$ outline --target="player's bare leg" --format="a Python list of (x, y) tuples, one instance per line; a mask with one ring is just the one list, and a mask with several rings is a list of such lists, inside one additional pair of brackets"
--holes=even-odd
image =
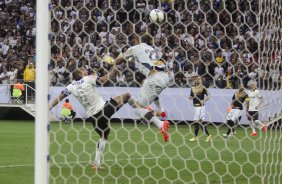
[(95, 160), (93, 162), (92, 167), (93, 171), (102, 170), (105, 168), (103, 166), (102, 168), (101, 162), (101, 158), (103, 154), (107, 139), (108, 135), (107, 135), (103, 138), (104, 137), (100, 137), (99, 141), (97, 142), (96, 149)]
[[(107, 130), (101, 131), (103, 130), (96, 130), (96, 131), (100, 136), (100, 138), (98, 142), (97, 143), (96, 150), (95, 159), (92, 165), (92, 169), (95, 171), (99, 170), (103, 170), (105, 168), (101, 166), (101, 161), (100, 161), (103, 154), (107, 139), (110, 132), (108, 128)], [(112, 98), (116, 103), (117, 104), (116, 108), (119, 108), (126, 103), (131, 96), (131, 94), (129, 93), (124, 93), (124, 94), (117, 96), (116, 96)]]
[(169, 139), (168, 129), (169, 127), (169, 122), (167, 121), (161, 121), (158, 117), (154, 116), (154, 114), (149, 110), (142, 106), (135, 98), (131, 96), (128, 101), (129, 105), (130, 105), (135, 109), (135, 113), (138, 117), (143, 118), (149, 122), (154, 123), (160, 130), (163, 135), (165, 141), (167, 142)]
[(194, 137), (193, 137), (188, 141), (193, 142), (194, 142), (198, 140), (198, 138), (197, 138), (200, 126), (198, 121), (194, 121)]
[(119, 107), (120, 107), (128, 102), (128, 101), (131, 96), (131, 94), (129, 93), (124, 93), (124, 94), (117, 96), (116, 96), (111, 99), (115, 100), (118, 106)]
[(268, 128), (268, 125), (264, 122), (258, 121), (260, 120), (255, 120), (255, 122), (254, 122), (257, 127), (262, 130), (263, 130), (264, 133), (266, 133)]
[(102, 165), (101, 167), (101, 163), (100, 161), (104, 151), (106, 144), (107, 140), (102, 138), (101, 137), (97, 143), (96, 148), (96, 150), (95, 159), (92, 165), (92, 169), (95, 171), (105, 169)]

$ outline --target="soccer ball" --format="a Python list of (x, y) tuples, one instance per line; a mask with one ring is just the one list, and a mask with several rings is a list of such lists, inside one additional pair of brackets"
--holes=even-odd
[(150, 19), (153, 23), (160, 24), (164, 21), (164, 12), (162, 10), (158, 9), (154, 9), (150, 12), (149, 17)]

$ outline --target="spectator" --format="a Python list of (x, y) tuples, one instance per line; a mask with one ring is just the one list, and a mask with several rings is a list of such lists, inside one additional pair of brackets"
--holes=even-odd
[(225, 76), (224, 68), (223, 68), (221, 63), (215, 63), (217, 64), (215, 68), (214, 69), (214, 78), (216, 81), (219, 77), (220, 76)]
[(57, 67), (53, 69), (53, 81), (52, 79), (53, 83), (54, 83), (59, 86), (65, 86), (66, 82), (66, 76), (65, 78), (66, 71), (65, 67), (63, 65), (63, 61), (58, 61), (57, 65), (58, 63), (58, 66)]
[(21, 64), (19, 63), (18, 67), (17, 78), (19, 81), (23, 81), (24, 79), (24, 72), (25, 70), (23, 64)]
[(273, 64), (270, 66), (269, 75), (272, 82), (271, 90), (272, 89), (274, 90), (277, 89), (280, 76), (279, 68), (278, 65)]
[(231, 89), (234, 87), (234, 70), (233, 66), (228, 66), (226, 73), (226, 88)]
[(172, 1), (170, 0), (162, 0), (161, 6), (163, 11), (165, 12), (169, 12), (167, 11), (171, 10), (172, 3), (171, 5)]
[(135, 79), (134, 81), (134, 77), (132, 73), (133, 72), (127, 71), (125, 74), (126, 82), (128, 87), (138, 87), (138, 85), (136, 81)]
[(215, 83), (216, 87), (221, 89), (226, 88), (226, 83), (227, 85), (226, 78), (225, 80), (223, 75), (219, 75), (217, 79), (216, 78)]
[(12, 66), (10, 71), (7, 72), (7, 74), (9, 78), (9, 82), (7, 83), (12, 84), (16, 83), (17, 76), (18, 70), (17, 71), (16, 67)]
[(264, 64), (263, 64), (258, 68), (256, 69), (256, 73), (258, 73), (259, 85), (260, 89), (267, 89), (268, 83), (268, 72)]
[(26, 67), (26, 68), (24, 72), (24, 83), (28, 85), (27, 88), (27, 98), (32, 99), (30, 100), (34, 99), (35, 93), (34, 88), (35, 90), (35, 68), (32, 62), (30, 62)]
[(117, 85), (119, 87), (123, 87), (127, 86), (125, 79), (125, 74), (124, 74), (120, 72), (116, 77)]
[(184, 50), (180, 50), (178, 56), (176, 58), (178, 64), (180, 69), (183, 70), (184, 67), (188, 65), (188, 60), (187, 59), (186, 52)]
[(140, 13), (144, 13), (146, 5), (145, 1), (143, 0), (137, 0), (136, 3), (135, 7)]
[(250, 80), (255, 80), (256, 81), (258, 77), (258, 73), (256, 71), (256, 65), (252, 65), (250, 71), (251, 72), (248, 72), (249, 81)]
[(184, 75), (186, 78), (187, 84), (188, 86), (186, 87), (191, 87), (195, 85), (195, 78), (197, 75), (197, 73), (195, 72), (193, 72), (192, 68), (185, 67), (187, 68), (187, 70)]
[(3, 67), (3, 70), (1, 74), (0, 75), (0, 80), (1, 84), (8, 84), (9, 82), (9, 76), (7, 70), (7, 68), (5, 67)]
[[(119, 8), (121, 1), (115, 0), (110, 1), (85, 2), (75, 1), (71, 3), (67, 1), (53, 1), (52, 24), (51, 28), (54, 35), (59, 35), (60, 31), (70, 35), (68, 39), (60, 39), (52, 42), (52, 50), (57, 54), (62, 54), (66, 58), (63, 67), (68, 68), (70, 72), (79, 64), (76, 60), (81, 60), (81, 55), (85, 58), (90, 71), (98, 66), (92, 67), (92, 60), (94, 56), (102, 57), (110, 52), (111, 57), (116, 58), (121, 51), (131, 45), (129, 35), (140, 35), (146, 33), (155, 38), (155, 48), (159, 59), (166, 61), (172, 60), (181, 66), (174, 68), (174, 74), (179, 84), (183, 70), (187, 66), (191, 67), (198, 75), (205, 76), (208, 83), (222, 75), (226, 80), (226, 88), (238, 88), (239, 82), (247, 83), (250, 78), (256, 77), (252, 65), (259, 60), (258, 50), (275, 50), (275, 53), (268, 53), (266, 57), (276, 57), (281, 49), (276, 43), (272, 45), (273, 41), (258, 44), (259, 40), (275, 40), (281, 40), (279, 35), (273, 30), (265, 27), (267, 33), (259, 33), (257, 18), (259, 10), (258, 3), (249, 3), (242, 1), (227, 1), (215, 0), (211, 2), (191, 0), (187, 1), (173, 0), (150, 1), (140, 0), (134, 1), (122, 0), (123, 7)], [(14, 49), (16, 37), (14, 35), (20, 35), (28, 51), (26, 56), (31, 55), (34, 45), (35, 26), (33, 4), (31, 0), (26, 0), (25, 5), (20, 6), (20, 12), (16, 17), (15, 24), (20, 33), (4, 32), (7, 21), (3, 19), (3, 36), (0, 35), (0, 53), (5, 60), (8, 56), (10, 50)], [(159, 25), (150, 24), (147, 18), (148, 11), (159, 7), (167, 14), (165, 23)], [(277, 72), (267, 66), (264, 72), (271, 72), (270, 82), (277, 86), (277, 79)], [(209, 61), (215, 61), (222, 64), (223, 72), (215, 73), (215, 65)], [(6, 7), (1, 13), (5, 17), (11, 15)], [(69, 43), (72, 50), (66, 49), (61, 53), (62, 48)], [(228, 70), (226, 63), (232, 64), (233, 68)], [(169, 58), (168, 53), (173, 53), (173, 58)], [(111, 69), (106, 69), (99, 66), (99, 71)], [(18, 58), (23, 58), (25, 54), (20, 54)], [(272, 59), (267, 59), (264, 63), (269, 63)], [(131, 76), (136, 76), (134, 69)], [(13, 2), (8, 6), (15, 6)], [(262, 12), (262, 16), (269, 16)], [(244, 66), (239, 66), (240, 61)], [(171, 61), (169, 61), (169, 65), (173, 65)], [(74, 63), (69, 59), (74, 59)], [(196, 58), (193, 62), (192, 57)], [(92, 46), (88, 46), (89, 42)]]

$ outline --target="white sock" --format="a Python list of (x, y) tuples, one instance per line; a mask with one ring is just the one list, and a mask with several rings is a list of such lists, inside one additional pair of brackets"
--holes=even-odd
[(137, 100), (132, 96), (128, 99), (127, 103), (134, 108), (135, 106), (135, 104)]
[(154, 102), (157, 108), (158, 112), (163, 112), (163, 108), (162, 110), (159, 99), (157, 100), (154, 101)]
[(163, 127), (163, 122), (156, 117), (155, 116), (149, 121), (155, 124), (159, 129)]
[(256, 133), (255, 127), (252, 125), (251, 126), (252, 132), (255, 133)]
[[(144, 116), (150, 111), (147, 109), (139, 108), (135, 108), (135, 112), (138, 117), (142, 118), (146, 117)], [(153, 123), (159, 128), (161, 128), (163, 126), (163, 122), (159, 119), (157, 117), (153, 116), (149, 121), (149, 122)]]
[(97, 163), (95, 164), (100, 165), (101, 163), (101, 157), (103, 156), (103, 152), (106, 144), (106, 140), (101, 138), (97, 143), (96, 150), (95, 160), (94, 163)]

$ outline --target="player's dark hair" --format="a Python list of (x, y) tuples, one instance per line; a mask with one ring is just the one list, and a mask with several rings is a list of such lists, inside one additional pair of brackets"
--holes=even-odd
[(69, 103), (69, 99), (66, 99), (65, 102)]
[(145, 44), (151, 45), (152, 43), (152, 37), (147, 34), (143, 35), (141, 38), (141, 42), (143, 43), (147, 43)]

